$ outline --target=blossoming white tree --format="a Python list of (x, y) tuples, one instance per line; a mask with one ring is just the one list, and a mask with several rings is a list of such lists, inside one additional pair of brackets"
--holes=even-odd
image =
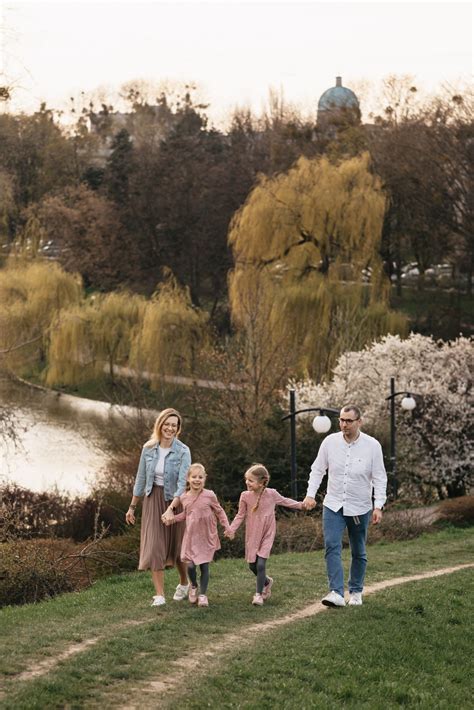
[(389, 335), (358, 352), (347, 352), (340, 357), (334, 370), (331, 381), (318, 385), (311, 381), (292, 383), (296, 387), (298, 408), (317, 406), (338, 407), (352, 402), (362, 408), (365, 430), (380, 438), (384, 445), (388, 444), (389, 420), (389, 405), (388, 401), (390, 377), (395, 377), (397, 391), (406, 390), (419, 395), (416, 408), (410, 413), (397, 408), (399, 494), (406, 497), (417, 493), (426, 497), (435, 493), (440, 497), (462, 495), (472, 490), (474, 463), (473, 430), (473, 398), (474, 344), (470, 338), (461, 337), (451, 342), (436, 342), (432, 338), (413, 333), (406, 339)]

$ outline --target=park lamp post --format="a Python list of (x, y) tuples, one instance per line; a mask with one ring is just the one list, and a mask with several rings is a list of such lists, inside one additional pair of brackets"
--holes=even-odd
[(396, 449), (396, 426), (395, 403), (395, 398), (400, 395), (404, 395), (401, 401), (401, 407), (406, 411), (412, 411), (417, 405), (416, 401), (410, 392), (406, 390), (398, 392), (395, 391), (395, 377), (390, 377), (390, 395), (385, 399), (390, 401), (390, 455), (393, 492), (394, 499), (397, 499), (398, 489), (397, 472)]
[(316, 432), (322, 434), (327, 433), (331, 427), (331, 421), (328, 415), (339, 415), (339, 409), (323, 407), (312, 407), (299, 410), (296, 410), (295, 397), (295, 389), (289, 391), (289, 407), (290, 413), (282, 418), (282, 421), (290, 419), (290, 442), (291, 449), (290, 453), (291, 481), (291, 494), (293, 499), (297, 500), (297, 480), (296, 475), (297, 471), (296, 452), (296, 416), (303, 413), (310, 412), (318, 412), (318, 415), (313, 418), (312, 426)]

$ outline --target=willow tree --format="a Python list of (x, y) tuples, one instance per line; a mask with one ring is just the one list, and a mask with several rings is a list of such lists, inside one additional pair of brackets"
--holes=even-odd
[(233, 319), (237, 326), (249, 330), (247, 303), (257, 282), (263, 284), (267, 294), (265, 323), (261, 339), (286, 340), (287, 353), (295, 372), (318, 378), (328, 373), (342, 351), (362, 346), (374, 338), (389, 331), (404, 331), (404, 318), (388, 309), (389, 283), (384, 277), (379, 251), (386, 200), (379, 178), (371, 172), (368, 153), (336, 164), (324, 158), (312, 159), (301, 157), (289, 171), (272, 177), (262, 177), (232, 221), (229, 234), (235, 265), (230, 277), (230, 299)]
[(123, 292), (94, 296), (86, 303), (60, 313), (53, 324), (51, 330), (48, 358), (49, 364), (46, 381), (50, 385), (67, 384), (74, 385), (91, 378), (103, 376), (105, 366), (113, 383), (115, 377), (115, 370), (118, 365), (128, 365), (132, 343), (142, 319), (146, 303), (144, 298)]
[(0, 270), (0, 350), (2, 354), (3, 365), (19, 371), (26, 365), (42, 365), (44, 357), (44, 342), (52, 322), (60, 311), (80, 302), (82, 295), (82, 283), (77, 275), (66, 273), (56, 264), (48, 264), (40, 262), (24, 262), (16, 260), (9, 262), (6, 268)]
[[(181, 286), (170, 271), (146, 305), (140, 329), (137, 333), (133, 347), (132, 363), (140, 371), (145, 371), (152, 375), (195, 375), (200, 352), (208, 344), (208, 324), (207, 315), (193, 306), (188, 288)], [(151, 380), (156, 383), (156, 377)]]

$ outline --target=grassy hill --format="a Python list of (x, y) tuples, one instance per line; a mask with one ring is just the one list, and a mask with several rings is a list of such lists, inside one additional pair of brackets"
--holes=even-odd
[[(469, 665), (472, 640), (467, 632), (474, 599), (474, 575), (472, 569), (421, 581), (414, 581), (366, 596), (364, 606), (328, 611), (266, 629), (260, 623), (276, 621), (319, 600), (326, 590), (323, 552), (280, 554), (270, 558), (267, 571), (275, 578), (274, 593), (264, 608), (251, 607), (254, 579), (243, 560), (225, 559), (213, 564), (209, 590), (210, 608), (202, 609), (170, 601), (177, 578), (174, 569), (167, 574), (167, 606), (150, 608), (152, 589), (148, 573), (135, 573), (103, 579), (85, 592), (67, 594), (35, 605), (5, 608), (0, 614), (2, 691), (1, 708), (83, 708), (92, 707), (163, 708), (184, 704), (189, 707), (250, 708), (398, 707), (404, 705), (426, 708), (468, 707), (471, 700)], [(391, 578), (472, 562), (474, 530), (449, 528), (408, 541), (370, 546), (367, 585)]]

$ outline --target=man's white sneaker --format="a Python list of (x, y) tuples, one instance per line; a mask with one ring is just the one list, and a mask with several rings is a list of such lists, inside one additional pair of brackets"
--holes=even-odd
[(166, 602), (165, 597), (161, 595), (154, 595), (152, 601), (151, 606), (161, 606), (165, 604)]
[(189, 590), (189, 584), (185, 585), (179, 584), (178, 585), (175, 592), (173, 596), (173, 600), (177, 601), (181, 601), (187, 598)]
[(326, 606), (333, 607), (345, 607), (345, 602), (344, 597), (335, 591), (330, 591), (322, 600), (322, 604)]
[(350, 598), (348, 604), (349, 605), (362, 605), (362, 593), (360, 592), (354, 592), (350, 593)]

